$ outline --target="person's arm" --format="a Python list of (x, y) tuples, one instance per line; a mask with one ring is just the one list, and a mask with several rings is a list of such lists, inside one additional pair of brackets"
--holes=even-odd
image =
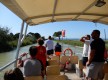
[(81, 37), (80, 41), (83, 42), (85, 42), (85, 37)]
[(86, 66), (89, 66), (94, 57), (95, 53), (95, 50), (91, 50), (90, 54), (88, 58), (88, 60), (86, 64)]
[(47, 47), (47, 41), (45, 41), (45, 47)]
[(17, 67), (23, 67), (23, 61), (21, 57), (17, 62)]
[(45, 47), (47, 47), (47, 44), (45, 44)]

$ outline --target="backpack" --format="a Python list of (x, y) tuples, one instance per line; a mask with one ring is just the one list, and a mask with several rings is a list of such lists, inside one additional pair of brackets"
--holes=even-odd
[(61, 52), (61, 45), (56, 45), (55, 48), (55, 52)]

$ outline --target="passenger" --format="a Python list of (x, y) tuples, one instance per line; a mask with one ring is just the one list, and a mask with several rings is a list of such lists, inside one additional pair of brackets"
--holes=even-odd
[(88, 58), (88, 62), (86, 63), (87, 69), (87, 80), (90, 80), (88, 79), (93, 80), (103, 80), (104, 75), (103, 74), (103, 69), (104, 61), (104, 57), (105, 43), (100, 37), (100, 31), (98, 30), (93, 30), (93, 31), (91, 35), (94, 40), (91, 42), (90, 47), (91, 49), (90, 54)]
[(10, 70), (5, 72), (4, 76), (4, 80), (24, 80), (23, 74), (19, 68), (15, 68), (14, 70)]
[[(38, 54), (38, 48), (37, 50), (36, 46), (31, 46), (29, 49), (30, 58), (27, 59), (23, 61), (24, 73), (25, 78), (26, 77), (31, 76), (37, 76), (41, 75), (42, 71), (44, 70), (42, 62), (37, 59), (36, 58), (37, 52)], [(20, 65), (22, 65), (21, 62)]]
[[(46, 47), (44, 45), (43, 47), (44, 41), (40, 38), (37, 40), (38, 46), (37, 45), (38, 52), (36, 56), (36, 59), (40, 60), (43, 64), (44, 66), (44, 70), (46, 70), (46, 60), (47, 56), (46, 51)], [(45, 74), (45, 73), (44, 72), (44, 74)]]
[(45, 44), (45, 45), (47, 49), (47, 55), (53, 55), (54, 53), (54, 44), (50, 35), (48, 39)]
[(55, 54), (56, 56), (60, 56), (61, 52), (62, 52), (61, 47), (61, 45), (57, 42), (55, 46)]
[(83, 50), (83, 52), (82, 57), (83, 55), (82, 61), (84, 68), (86, 67), (86, 63), (88, 60), (88, 54), (90, 50), (89, 51), (90, 47), (89, 49), (91, 41), (90, 40), (90, 35), (86, 35), (86, 36), (81, 37), (80, 41), (84, 43)]

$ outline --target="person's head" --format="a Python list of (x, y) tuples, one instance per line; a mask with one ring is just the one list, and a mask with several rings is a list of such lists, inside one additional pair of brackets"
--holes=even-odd
[(44, 43), (43, 39), (39, 38), (37, 41), (39, 45), (43, 45)]
[(98, 30), (93, 30), (93, 33), (92, 31), (91, 35), (93, 39), (98, 39), (100, 36), (100, 31)]
[(48, 39), (52, 39), (50, 35), (48, 38)]
[(38, 50), (37, 50), (36, 46), (31, 46), (29, 49), (29, 53), (31, 57), (35, 57), (37, 53)]
[(87, 40), (90, 40), (90, 35), (85, 35), (87, 36)]
[(5, 72), (4, 76), (4, 80), (24, 80), (23, 74), (19, 68), (15, 68), (14, 70), (10, 70)]
[(59, 45), (58, 41), (56, 44), (57, 45)]

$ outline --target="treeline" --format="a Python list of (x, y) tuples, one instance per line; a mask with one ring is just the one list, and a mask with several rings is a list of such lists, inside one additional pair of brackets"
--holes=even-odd
[[(7, 28), (4, 28), (0, 26), (0, 53), (3, 52), (9, 51), (15, 49), (17, 46), (19, 35), (21, 33), (18, 33), (14, 34), (9, 32), (9, 28), (5, 27)], [(36, 43), (36, 40), (42, 36), (38, 33), (35, 33), (29, 32), (26, 36), (21, 46), (24, 46)], [(43, 37), (42, 37), (43, 39), (45, 38)]]

